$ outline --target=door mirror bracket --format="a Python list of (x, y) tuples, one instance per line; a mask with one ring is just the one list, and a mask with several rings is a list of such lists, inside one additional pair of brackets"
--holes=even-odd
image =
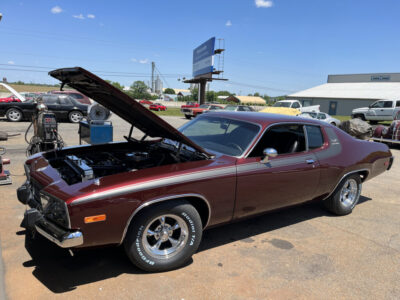
[(269, 158), (272, 157), (272, 158), (277, 156), (278, 154), (276, 150), (277, 149), (271, 148), (267, 148), (263, 150), (263, 157), (260, 162), (260, 163), (264, 164), (269, 162)]

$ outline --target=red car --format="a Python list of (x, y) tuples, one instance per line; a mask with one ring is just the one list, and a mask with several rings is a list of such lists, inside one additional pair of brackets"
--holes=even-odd
[(198, 107), (200, 106), (198, 102), (186, 102), (186, 104), (185, 105), (181, 105), (181, 112), (183, 112), (183, 109), (187, 108), (191, 108)]
[(10, 95), (9, 97), (1, 98), (0, 99), (0, 103), (18, 102), (21, 102), (21, 100), (14, 95)]
[(393, 120), (390, 126), (378, 125), (375, 129), (373, 133), (373, 137), (372, 139), (376, 141), (383, 142), (391, 144), (400, 144), (400, 111), (398, 111)]
[(57, 90), (51, 91), (52, 94), (61, 94), (68, 95), (72, 97), (81, 103), (91, 105), (91, 102), (89, 98), (85, 95), (77, 91), (73, 90), (65, 90), (61, 91)]
[(152, 101), (148, 100), (140, 100), (139, 103), (143, 105), (151, 105), (154, 103)]
[(159, 111), (166, 111), (167, 109), (167, 107), (159, 103), (153, 103), (155, 104), (151, 104), (149, 107), (150, 110)]
[(125, 94), (91, 73), (81, 68), (51, 70), (50, 75), (68, 84), (108, 108), (152, 139), (135, 139), (128, 135), (125, 142), (80, 147), (73, 147), (36, 154), (25, 162), (27, 181), (17, 191), (19, 201), (33, 208), (25, 212), (24, 227), (35, 231), (60, 247), (79, 248), (122, 244), (130, 260), (138, 267), (147, 271), (164, 271), (183, 266), (198, 249), (204, 229), (311, 200), (321, 200), (331, 213), (343, 216), (352, 212), (360, 198), (362, 184), (391, 168), (393, 157), (386, 144), (357, 140), (334, 126), (317, 120), (280, 115), (245, 112), (217, 112), (205, 114), (186, 124), (178, 130)]
[(223, 106), (212, 104), (203, 104), (198, 107), (191, 108), (187, 108), (181, 109), (187, 119), (190, 119), (207, 111), (213, 111), (223, 109)]

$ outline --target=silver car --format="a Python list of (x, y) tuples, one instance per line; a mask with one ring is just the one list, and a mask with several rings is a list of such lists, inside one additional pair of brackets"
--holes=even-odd
[(300, 117), (316, 119), (329, 123), (335, 126), (337, 126), (342, 122), (326, 113), (320, 112), (304, 112), (299, 115)]

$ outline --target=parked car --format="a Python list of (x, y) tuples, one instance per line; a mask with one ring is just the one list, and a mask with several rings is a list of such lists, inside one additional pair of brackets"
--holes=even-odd
[(318, 113), (314, 112), (304, 112), (299, 115), (300, 117), (317, 119), (331, 124), (335, 126), (337, 126), (341, 123), (339, 119), (334, 118), (328, 114), (327, 113), (319, 112)]
[(21, 100), (14, 95), (11, 95), (7, 97), (0, 98), (0, 103), (18, 102), (21, 102)]
[(200, 106), (198, 102), (186, 102), (186, 104), (185, 105), (181, 105), (181, 112), (184, 113), (183, 109), (198, 107)]
[(396, 115), (399, 110), (400, 112), (400, 100), (379, 100), (366, 107), (359, 108), (352, 110), (351, 118), (359, 118), (365, 121), (369, 121), (372, 123), (376, 123), (379, 121), (392, 121)]
[(50, 92), (53, 94), (61, 94), (70, 96), (77, 100), (79, 102), (83, 104), (91, 105), (91, 103), (90, 98), (89, 98), (85, 95), (77, 91), (73, 90), (64, 90), (62, 91), (58, 90), (54, 90)]
[(221, 111), (203, 115), (186, 124), (178, 130), (119, 90), (82, 68), (51, 70), (50, 75), (68, 84), (93, 99), (142, 131), (147, 136), (160, 139), (134, 139), (127, 135), (126, 142), (53, 150), (30, 157), (25, 164), (27, 180), (17, 191), (19, 201), (32, 207), (25, 214), (24, 225), (63, 248), (79, 248), (123, 244), (128, 257), (138, 267), (147, 271), (167, 271), (184, 265), (196, 251), (200, 243), (204, 229), (273, 210), (313, 200), (321, 200), (332, 213), (342, 216), (351, 213), (359, 200), (363, 183), (390, 169), (394, 158), (385, 144), (357, 140), (332, 125), (314, 120), (280, 115)]
[(32, 100), (37, 98), (44, 93), (36, 92), (21, 92), (20, 94), (25, 97), (26, 100)]
[(372, 136), (372, 139), (376, 141), (392, 144), (400, 144), (400, 111), (398, 111), (395, 116), (390, 126), (378, 125), (375, 129)]
[(211, 111), (223, 109), (223, 106), (212, 104), (203, 104), (198, 107), (190, 108), (185, 108), (181, 110), (184, 114), (187, 119), (190, 119), (199, 115), (207, 111)]
[(255, 111), (251, 106), (243, 105), (226, 105), (223, 109), (223, 110), (228, 111)]
[(139, 103), (143, 105), (151, 105), (154, 103), (152, 101), (148, 100), (140, 100)]
[(154, 103), (150, 105), (149, 108), (150, 110), (159, 111), (166, 111), (167, 109), (167, 107), (159, 103)]
[(0, 116), (6, 116), (9, 122), (18, 122), (24, 120), (31, 120), (36, 110), (37, 102), (43, 102), (47, 107), (49, 111), (53, 112), (58, 120), (66, 119), (73, 123), (79, 122), (83, 117), (87, 115), (88, 105), (79, 102), (73, 98), (65, 95), (43, 94), (35, 100), (28, 100), (24, 102), (20, 102), (0, 103)]

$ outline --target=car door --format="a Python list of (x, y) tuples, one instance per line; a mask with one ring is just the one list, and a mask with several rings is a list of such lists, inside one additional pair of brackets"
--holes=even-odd
[(59, 119), (59, 112), (60, 108), (57, 95), (45, 95), (47, 96), (43, 96), (43, 103), (47, 106), (48, 110), (54, 113), (57, 119)]
[(378, 118), (377, 120), (393, 120), (394, 105), (393, 104), (394, 101), (389, 100), (387, 101), (383, 101), (383, 107), (382, 107), (376, 111), (376, 116), (377, 114)]
[(384, 112), (385, 101), (386, 102), (388, 101), (381, 100), (375, 102), (369, 106), (369, 109), (367, 113), (367, 119), (370, 120), (381, 120), (383, 116)]
[[(236, 205), (234, 214), (234, 218), (239, 218), (295, 204), (304, 202), (313, 198), (318, 185), (320, 174), (319, 162), (314, 154), (308, 146), (308, 141), (306, 141), (306, 129), (304, 125), (300, 124), (278, 124), (267, 129), (254, 148), (247, 157), (238, 159), (237, 166), (237, 188)], [(267, 148), (274, 148), (278, 153), (278, 156), (269, 158), (269, 162), (265, 163), (261, 162), (263, 150)]]

